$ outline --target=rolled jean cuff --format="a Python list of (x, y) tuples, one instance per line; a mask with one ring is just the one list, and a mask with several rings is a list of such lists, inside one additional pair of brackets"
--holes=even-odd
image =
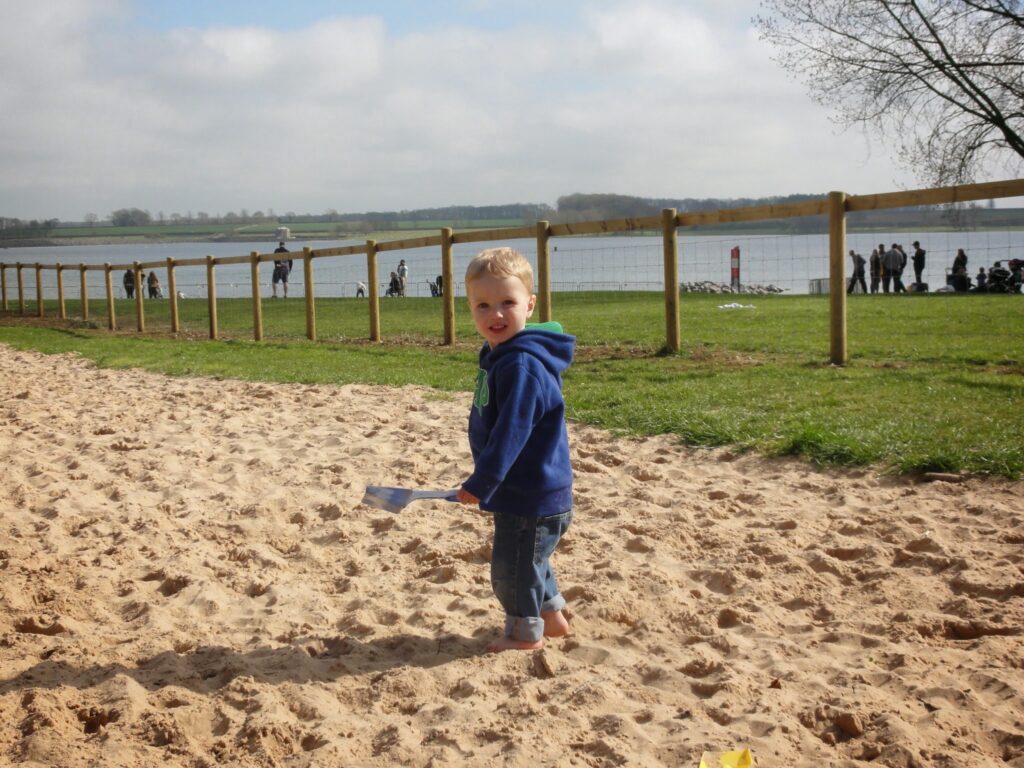
[(567, 603), (561, 593), (559, 593), (552, 598), (544, 602), (541, 607), (541, 614), (552, 612), (559, 611), (566, 607)]
[(505, 636), (518, 641), (529, 642), (535, 642), (541, 640), (543, 636), (544, 623), (542, 619), (538, 617), (521, 617), (506, 615)]

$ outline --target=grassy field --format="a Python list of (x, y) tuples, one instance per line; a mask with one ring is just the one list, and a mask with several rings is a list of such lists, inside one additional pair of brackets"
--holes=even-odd
[[(796, 455), (824, 465), (878, 465), (898, 472), (958, 471), (1019, 477), (1024, 467), (1024, 296), (853, 296), (848, 309), (850, 364), (839, 368), (828, 364), (828, 303), (821, 297), (748, 296), (741, 301), (752, 309), (719, 309), (734, 297), (683, 295), (681, 320), (684, 349), (680, 355), (663, 355), (664, 326), (662, 297), (654, 293), (555, 294), (555, 315), (578, 339), (577, 361), (564, 378), (569, 417), (629, 435), (672, 433), (688, 444), (760, 451), (769, 455)], [(146, 334), (106, 332), (104, 302), (90, 302), (91, 322), (55, 320), (56, 306), (46, 302), (47, 324), (9, 312), (0, 316), (0, 342), (50, 353), (76, 351), (104, 366), (137, 367), (174, 374), (311, 383), (421, 384), (445, 391), (466, 391), (472, 386), (478, 345), (464, 302), (457, 302), (457, 345), (441, 346), (441, 302), (430, 299), (381, 300), (382, 345), (368, 343), (367, 302), (354, 299), (325, 299), (315, 302), (319, 343), (305, 341), (304, 302), (294, 299), (263, 301), (265, 342), (252, 342), (252, 306), (247, 298), (218, 301), (221, 342), (204, 341), (208, 319), (204, 300), (181, 302), (182, 334), (178, 339), (168, 336), (168, 302), (146, 302)], [(124, 300), (116, 304), (121, 328), (135, 328), (134, 304)], [(80, 317), (80, 306), (68, 301), (69, 315)]]

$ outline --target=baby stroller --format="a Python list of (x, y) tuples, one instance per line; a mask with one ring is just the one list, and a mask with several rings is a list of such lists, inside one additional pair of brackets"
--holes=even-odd
[(1002, 266), (1001, 262), (997, 262), (989, 272), (987, 287), (987, 291), (991, 293), (1010, 293), (1016, 291), (1011, 270)]
[(1008, 265), (1011, 272), (1011, 292), (1022, 293), (1022, 284), (1024, 284), (1024, 259), (1016, 259), (1009, 260)]

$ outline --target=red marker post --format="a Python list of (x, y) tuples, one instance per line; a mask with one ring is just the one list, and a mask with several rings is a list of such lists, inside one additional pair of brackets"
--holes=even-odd
[(737, 246), (731, 249), (731, 286), (734, 291), (740, 291), (740, 248)]

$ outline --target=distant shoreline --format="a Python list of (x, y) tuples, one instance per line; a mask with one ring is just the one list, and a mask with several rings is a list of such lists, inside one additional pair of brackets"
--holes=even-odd
[[(177, 235), (130, 235), (110, 236), (102, 235), (93, 237), (61, 237), (13, 239), (0, 241), (0, 250), (9, 248), (119, 245), (146, 244), (164, 244), (194, 242), (225, 243), (277, 243), (275, 236), (223, 236), (199, 235), (195, 236)], [(288, 241), (322, 241), (355, 240), (360, 241), (379, 233), (359, 234), (347, 238), (324, 233), (309, 234), (293, 234)], [(422, 233), (412, 232), (408, 234), (403, 230), (403, 236), (413, 237), (422, 236)]]
[[(99, 235), (90, 237), (77, 236), (36, 238), (16, 238), (0, 240), (0, 251), (10, 248), (186, 243), (191, 242), (227, 243), (264, 243), (277, 242), (272, 235)], [(416, 238), (438, 234), (438, 229), (420, 230), (392, 230), (363, 233), (351, 233), (346, 237), (331, 233), (293, 233), (288, 240), (307, 242), (357, 240), (373, 239), (382, 242)], [(679, 229), (679, 237), (695, 236), (732, 235), (743, 237), (770, 235), (794, 237), (812, 235), (824, 235), (828, 232), (793, 232), (782, 227), (744, 228), (740, 230), (717, 226)], [(935, 233), (975, 231), (1024, 231), (1024, 226), (981, 226), (966, 228), (932, 226), (902, 227), (849, 227), (846, 234), (859, 234), (900, 232)], [(634, 236), (659, 236), (658, 232), (638, 230), (590, 235), (601, 237)]]

